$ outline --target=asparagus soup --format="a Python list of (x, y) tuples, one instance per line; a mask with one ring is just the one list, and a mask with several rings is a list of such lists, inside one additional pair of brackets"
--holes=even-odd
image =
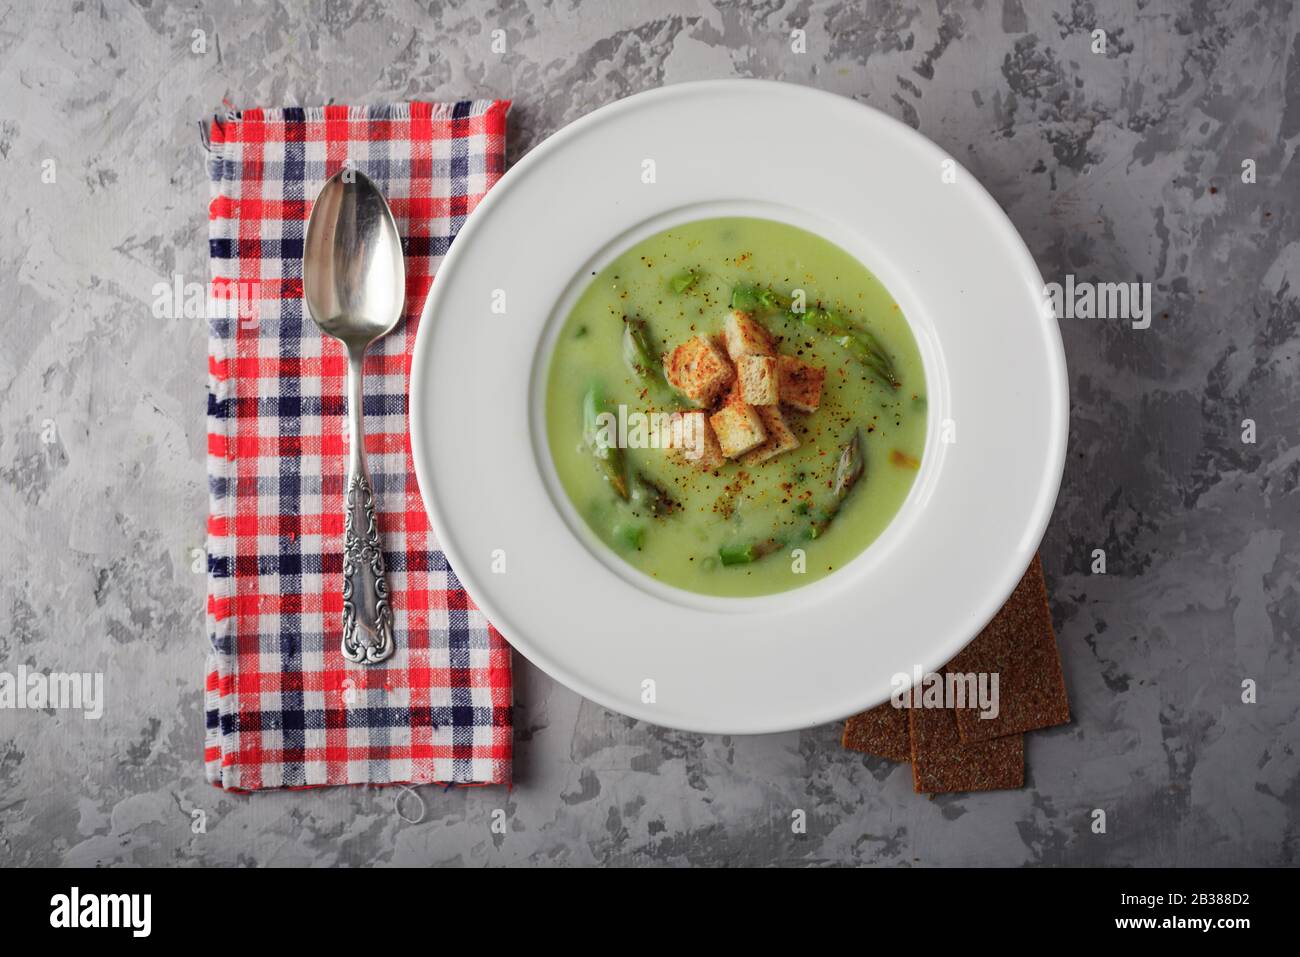
[(592, 277), (560, 329), (548, 372), (545, 415), (548, 444), (560, 482), (580, 516), (606, 545), (642, 573), (679, 588), (716, 596), (752, 596), (788, 590), (823, 577), (849, 562), (879, 536), (900, 508), (917, 474), (926, 436), (926, 389), (920, 353), (902, 312), (878, 279), (844, 250), (810, 232), (772, 220), (734, 217), (693, 221), (658, 233), (633, 246)]

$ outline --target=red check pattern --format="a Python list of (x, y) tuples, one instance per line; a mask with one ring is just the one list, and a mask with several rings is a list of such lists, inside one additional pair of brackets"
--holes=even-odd
[[(231, 112), (213, 119), (209, 132), (211, 309), (209, 347), (208, 466), (210, 493), (207, 624), (212, 647), (207, 674), (205, 767), (209, 780), (223, 788), (246, 790), (344, 784), (509, 782), (512, 751), (510, 647), (470, 600), (433, 537), (415, 480), (409, 445), (406, 402), (411, 353), (421, 310), (438, 264), (466, 217), (503, 172), (506, 100)], [(343, 491), (346, 456), (345, 355), (339, 344), (322, 336), (304, 311), (301, 262), (305, 225), (312, 201), (326, 179), (345, 164), (363, 170), (385, 191), (403, 238), (407, 275), (405, 322), (369, 351), (366, 362), (366, 445), (375, 489), (395, 620), (396, 654), (380, 666), (352, 666), (341, 654)]]

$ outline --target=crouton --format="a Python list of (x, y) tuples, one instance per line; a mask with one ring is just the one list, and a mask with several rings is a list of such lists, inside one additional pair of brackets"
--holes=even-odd
[(710, 339), (704, 336), (696, 336), (677, 347), (663, 358), (665, 377), (669, 384), (696, 405), (709, 406), (734, 380), (734, 369), (721, 349)]
[(826, 369), (812, 365), (792, 356), (782, 355), (778, 357), (778, 386), (780, 402), (802, 412), (809, 413), (815, 412), (819, 408), (821, 391), (826, 374)]
[(762, 421), (755, 408), (742, 401), (729, 401), (717, 412), (711, 416), (710, 421), (724, 457), (735, 458), (761, 444), (767, 436)]
[(764, 426), (766, 437), (762, 443), (740, 457), (742, 463), (748, 465), (760, 464), (799, 446), (800, 442), (786, 422), (777, 405), (771, 406), (759, 406), (755, 408)]
[(736, 371), (742, 399), (748, 404), (756, 406), (775, 406), (779, 400), (777, 360), (772, 356), (742, 355), (736, 361)]
[(713, 471), (722, 465), (725, 459), (707, 414), (702, 411), (689, 411), (666, 416), (660, 431), (660, 447), (668, 449), (687, 462), (707, 471)]
[(733, 309), (724, 320), (724, 339), (727, 351), (733, 361), (738, 361), (741, 356), (748, 355), (772, 356), (776, 353), (771, 337), (763, 325), (750, 314)]
[(728, 389), (718, 402), (719, 408), (730, 405), (745, 405), (741, 391), (741, 387), (738, 377)]

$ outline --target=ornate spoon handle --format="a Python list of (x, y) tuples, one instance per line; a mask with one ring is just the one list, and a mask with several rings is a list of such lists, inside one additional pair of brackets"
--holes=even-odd
[(392, 655), (395, 648), (392, 631), (392, 612), (389, 602), (385, 568), (377, 521), (374, 496), (366, 461), (364, 442), (363, 384), (362, 365), (364, 351), (362, 347), (349, 349), (348, 394), (348, 418), (350, 449), (343, 550), (343, 625), (342, 654), (350, 661), (363, 664), (381, 663)]

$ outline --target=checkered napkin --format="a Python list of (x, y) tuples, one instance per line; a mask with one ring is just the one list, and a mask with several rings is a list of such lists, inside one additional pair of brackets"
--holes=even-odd
[[(467, 215), (503, 172), (505, 123), (508, 101), (481, 101), (230, 112), (215, 118), (207, 131), (212, 302), (209, 349), (208, 462), (210, 497), (207, 621), (212, 648), (207, 671), (205, 764), (208, 779), (222, 788), (245, 790), (343, 784), (508, 782), (512, 749), (511, 666), (508, 645), (470, 600), (431, 533), (416, 483), (408, 441), (406, 386), (418, 319), (435, 270)], [(366, 172), (386, 194), (403, 238), (407, 277), (405, 322), (368, 352), (365, 369), (367, 444), (394, 613), (396, 654), (380, 666), (353, 666), (342, 657), (342, 544), (346, 458), (345, 354), (340, 344), (322, 336), (306, 314), (302, 293), (303, 236), (311, 203), (327, 177), (346, 164)]]

